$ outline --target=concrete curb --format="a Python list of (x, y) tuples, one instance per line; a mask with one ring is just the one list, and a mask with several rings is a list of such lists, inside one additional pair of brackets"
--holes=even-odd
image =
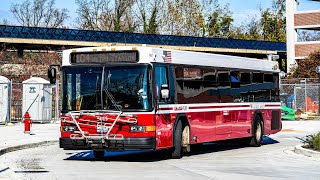
[(296, 147), (295, 145), (294, 151), (295, 153), (304, 155), (309, 157), (320, 158), (320, 152), (319, 152), (312, 150), (301, 147), (304, 145), (297, 145)]
[(54, 140), (50, 141), (45, 141), (34, 143), (27, 144), (14, 146), (9, 147), (2, 149), (0, 149), (0, 156), (6, 153), (7, 153), (20, 150), (26, 149), (33, 148), (45, 145), (50, 145), (58, 142), (57, 140)]
[[(26, 149), (33, 148), (41, 146), (50, 145), (58, 142), (57, 140), (53, 140), (51, 141), (45, 141), (34, 143), (27, 144), (14, 146), (9, 147), (1, 149), (0, 150), (0, 156), (7, 153), (20, 150)], [(8, 167), (3, 167), (1, 161), (0, 164), (0, 173), (4, 173), (11, 179), (19, 179), (14, 171)]]

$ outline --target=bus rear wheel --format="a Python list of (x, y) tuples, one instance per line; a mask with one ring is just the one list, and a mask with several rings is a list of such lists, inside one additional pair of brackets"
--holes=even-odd
[(171, 157), (174, 159), (180, 159), (182, 154), (182, 124), (180, 120), (179, 120), (175, 128), (174, 134), (172, 154)]
[(99, 159), (103, 159), (104, 157), (104, 152), (106, 151), (102, 150), (93, 150), (93, 154), (95, 158)]
[(250, 146), (257, 147), (261, 146), (262, 145), (263, 137), (263, 122), (261, 118), (259, 117), (261, 116), (257, 116), (255, 119), (253, 126), (253, 135), (250, 141)]
[(190, 151), (190, 130), (189, 126), (185, 125), (183, 128), (182, 135), (182, 152), (185, 153), (189, 153)]

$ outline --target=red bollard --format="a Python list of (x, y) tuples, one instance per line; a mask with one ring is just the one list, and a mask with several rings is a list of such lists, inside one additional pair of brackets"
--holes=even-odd
[(31, 118), (28, 112), (26, 112), (24, 116), (24, 133), (26, 134), (30, 134), (30, 130), (32, 122)]

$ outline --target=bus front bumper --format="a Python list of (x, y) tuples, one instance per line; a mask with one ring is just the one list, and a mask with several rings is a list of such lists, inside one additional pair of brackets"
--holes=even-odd
[(105, 139), (106, 143), (101, 143), (101, 140), (98, 140), (92, 144), (87, 143), (86, 140), (82, 139), (78, 139), (62, 138), (59, 139), (60, 148), (62, 148), (66, 150), (84, 150), (101, 149), (118, 151), (125, 150), (154, 150), (156, 147), (156, 141), (155, 137), (145, 137), (143, 138), (125, 138), (122, 140), (106, 140)]

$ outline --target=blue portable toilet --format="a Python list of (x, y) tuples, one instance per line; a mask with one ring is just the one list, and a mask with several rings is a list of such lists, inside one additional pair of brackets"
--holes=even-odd
[(287, 98), (287, 107), (294, 109), (294, 106), (295, 94), (293, 94)]

